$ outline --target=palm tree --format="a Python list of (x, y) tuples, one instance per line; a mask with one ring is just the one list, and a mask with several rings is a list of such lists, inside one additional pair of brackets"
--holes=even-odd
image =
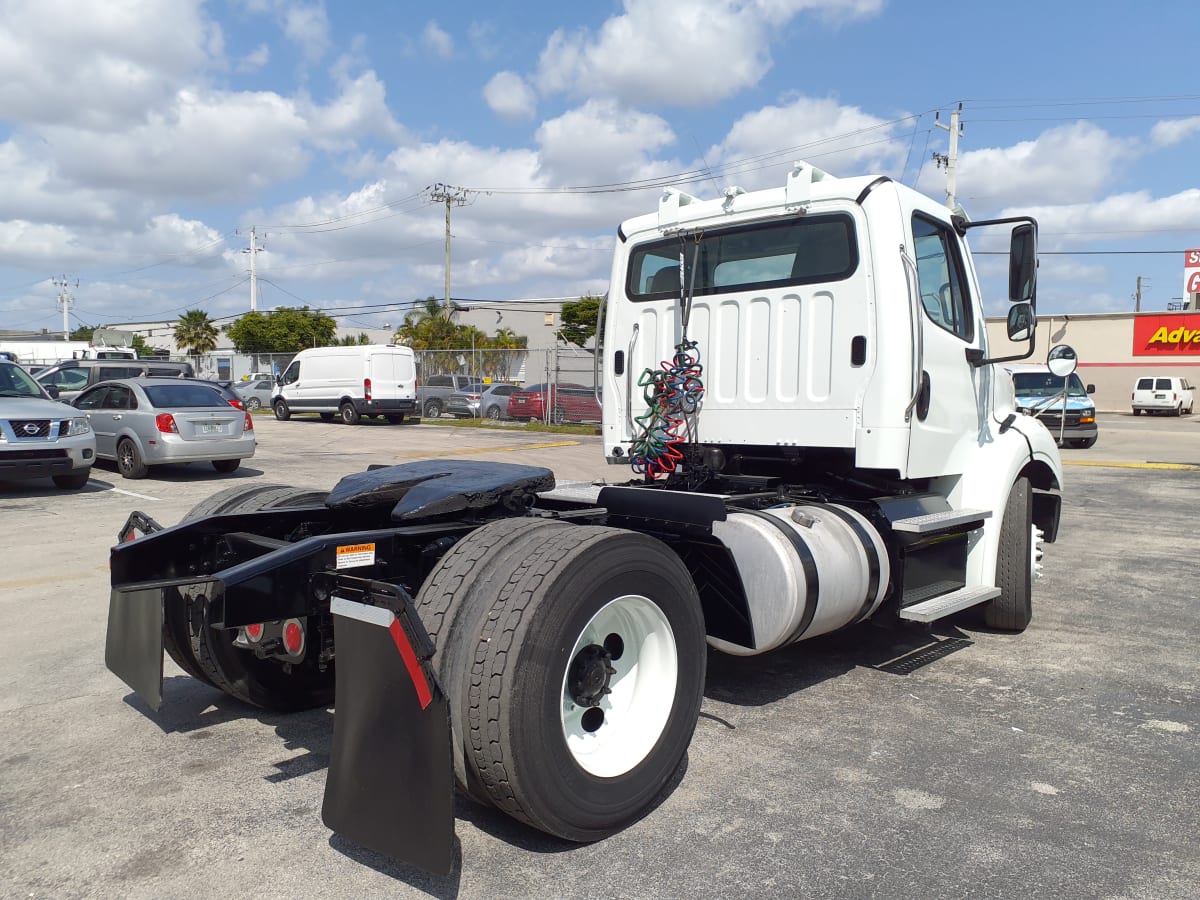
[(218, 330), (203, 310), (185, 310), (174, 330), (174, 339), (177, 345), (186, 350), (189, 355), (199, 355), (216, 350)]

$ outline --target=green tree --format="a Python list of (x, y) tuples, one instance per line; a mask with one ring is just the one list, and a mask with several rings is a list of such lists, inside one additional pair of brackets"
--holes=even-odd
[(331, 346), (335, 343), (336, 323), (332, 318), (318, 310), (305, 306), (300, 308), (281, 307), (267, 313), (249, 311), (225, 330), (239, 353), (288, 353), (311, 347)]
[(73, 341), (90, 341), (97, 326), (86, 325), (82, 325), (70, 332), (70, 339)]
[(369, 337), (364, 333), (359, 333), (357, 336), (349, 335), (344, 336), (335, 340), (334, 346), (348, 346), (369, 345), (371, 342)]
[(460, 332), (465, 326), (458, 326), (453, 319), (454, 310), (446, 307), (434, 297), (429, 296), (416, 308), (407, 314), (403, 322), (396, 332), (396, 338), (416, 350), (433, 350), (456, 349), (470, 345), (470, 331)]
[(559, 332), (564, 340), (583, 348), (595, 334), (598, 311), (603, 298), (596, 296), (583, 296), (577, 301), (564, 303), (562, 309), (562, 327)]
[(177, 345), (184, 349), (190, 355), (200, 355), (216, 349), (217, 344), (218, 330), (203, 310), (185, 310), (174, 330), (174, 339)]

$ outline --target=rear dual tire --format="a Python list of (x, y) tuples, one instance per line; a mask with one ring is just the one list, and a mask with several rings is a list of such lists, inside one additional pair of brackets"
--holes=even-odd
[[(676, 555), (660, 541), (632, 532), (592, 526), (514, 525), (511, 520), (492, 524), (465, 537), (432, 573), (418, 599), (418, 610), (439, 647), (434, 661), (450, 703), (456, 770), (461, 788), (542, 831), (573, 841), (597, 841), (644, 815), (680, 765), (695, 727), (702, 695), (706, 652), (702, 613), (691, 577)], [(463, 559), (471, 559), (472, 576), (464, 575)], [(447, 585), (459, 583), (447, 601)], [(493, 579), (479, 573), (501, 573)]]
[[(216, 629), (209, 624), (201, 605), (188, 603), (176, 590), (168, 590), (164, 607), (164, 648), (179, 667), (190, 675), (246, 703), (273, 710), (286, 711), (329, 705), (333, 699), (334, 674), (332, 665), (321, 672), (314, 652), (286, 672), (279, 662), (258, 658), (252, 651), (234, 646), (236, 630)], [(245, 513), (323, 503), (326, 492), (288, 486), (267, 484), (250, 486), (237, 485), (216, 493), (192, 508), (180, 522), (186, 522), (212, 515)], [(311, 632), (307, 637), (310, 648), (318, 642)]]

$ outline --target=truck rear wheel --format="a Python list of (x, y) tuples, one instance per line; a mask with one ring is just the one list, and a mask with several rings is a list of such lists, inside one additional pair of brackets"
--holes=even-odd
[[(164, 610), (164, 649), (184, 672), (244, 702), (275, 710), (292, 710), (330, 704), (333, 694), (333, 668), (320, 673), (313, 655), (287, 673), (279, 663), (257, 658), (252, 652), (233, 646), (236, 631), (212, 628), (200, 615), (199, 607), (190, 604), (177, 592), (168, 592)], [(185, 522), (213, 515), (242, 513), (319, 504), (323, 502), (327, 492), (284, 485), (267, 484), (253, 486), (237, 485), (218, 492), (195, 506), (180, 521)]]
[(1020, 477), (1013, 484), (1004, 510), (996, 566), (996, 586), (1000, 588), (1002, 594), (984, 605), (984, 622), (989, 627), (1008, 631), (1021, 632), (1029, 625), (1032, 617), (1032, 587), (1036, 562), (1035, 534), (1032, 518), (1031, 486), (1028, 478)]
[(498, 587), (492, 575), (515, 570), (520, 559), (530, 546), (541, 542), (548, 531), (567, 527), (562, 522), (533, 518), (513, 518), (495, 521), (472, 532), (453, 546), (432, 570), (415, 598), (416, 611), (436, 649), (433, 662), (440, 683), (450, 702), (453, 756), (456, 781), (463, 792), (483, 805), (492, 804), (486, 793), (465, 763), (463, 728), (466, 706), (466, 646), (478, 640), (479, 616), (494, 603)]
[(473, 642), (468, 691), (469, 762), (496, 807), (552, 835), (575, 841), (594, 841), (616, 832), (645, 814), (681, 763), (694, 730), (702, 698), (706, 652), (702, 610), (690, 574), (670, 548), (646, 535), (606, 527), (578, 526), (547, 536), (513, 571), (480, 621), (479, 638)]
[(352, 402), (347, 401), (340, 406), (339, 412), (342, 422), (347, 425), (356, 425), (360, 422), (361, 416), (355, 407)]

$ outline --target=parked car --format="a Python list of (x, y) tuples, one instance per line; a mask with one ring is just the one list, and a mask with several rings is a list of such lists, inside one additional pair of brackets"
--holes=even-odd
[(489, 384), (475, 383), (467, 386), (464, 390), (451, 394), (446, 400), (446, 411), (458, 418), (486, 418), (493, 421), (498, 421), (508, 416), (508, 402), (511, 395), (519, 390), (517, 386), (509, 384)]
[(1194, 388), (1186, 378), (1170, 376), (1142, 376), (1136, 380), (1131, 396), (1132, 411), (1135, 416), (1145, 412), (1164, 412), (1171, 415), (1178, 416), (1185, 412), (1190, 415), (1193, 411), (1194, 403)]
[(253, 422), (249, 413), (234, 408), (206, 383), (160, 378), (138, 378), (104, 382), (86, 389), (72, 403), (85, 414), (95, 435), (97, 457), (115, 461), (121, 476), (131, 479), (145, 477), (150, 466), (169, 463), (208, 462), (220, 473), (231, 473), (238, 468), (241, 460), (253, 456), (255, 449)]
[(584, 422), (601, 421), (602, 411), (592, 388), (577, 384), (561, 383), (557, 385), (547, 384), (536, 384), (514, 392), (508, 400), (508, 417), (521, 420), (537, 419), (557, 424), (565, 422)]
[(270, 407), (273, 394), (276, 386), (273, 378), (259, 378), (259, 379), (237, 384), (233, 387), (233, 391), (240, 397), (246, 410), (254, 410), (263, 407)]
[(194, 377), (194, 371), (191, 363), (153, 360), (149, 359), (131, 360), (78, 359), (74, 360), (64, 360), (37, 373), (36, 380), (44, 387), (56, 386), (61, 402), (70, 402), (86, 387), (110, 380), (143, 377)]
[(212, 390), (223, 400), (233, 407), (240, 410), (245, 409), (245, 405), (242, 399), (234, 390), (231, 382), (221, 382), (198, 379), (194, 379), (193, 383), (204, 385)]
[[(1052, 374), (1045, 365), (1006, 365), (1013, 379), (1016, 405), (1024, 413), (1037, 416), (1059, 444), (1084, 449), (1094, 446), (1098, 438), (1098, 427), (1095, 415), (1095, 405), (1089, 395), (1095, 393), (1095, 385), (1084, 385), (1076, 374), (1072, 374), (1066, 379)], [(1066, 389), (1065, 420), (1063, 397), (1064, 385)]]
[(56, 487), (75, 491), (86, 485), (95, 456), (96, 440), (86, 417), (54, 400), (54, 392), (48, 393), (19, 364), (0, 360), (0, 480), (51, 478)]
[(424, 417), (437, 418), (446, 410), (448, 399), (452, 393), (465, 391), (472, 383), (479, 383), (470, 376), (459, 374), (437, 374), (421, 379), (418, 383), (416, 391), (417, 406)]

